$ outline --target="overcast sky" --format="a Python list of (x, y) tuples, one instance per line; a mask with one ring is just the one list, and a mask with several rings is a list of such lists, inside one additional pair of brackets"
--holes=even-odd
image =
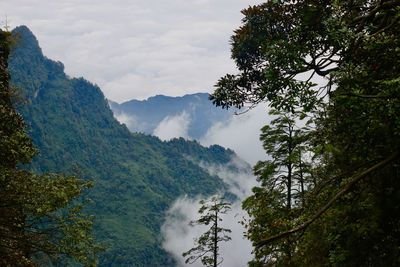
[(230, 57), (229, 39), (234, 29), (238, 27), (242, 18), (240, 11), (248, 6), (264, 2), (259, 0), (112, 0), (0, 0), (0, 8), (3, 22), (7, 16), (9, 26), (14, 27), (22, 24), (29, 27), (37, 37), (46, 56), (64, 63), (67, 74), (74, 77), (83, 77), (100, 86), (107, 98), (120, 102), (134, 98), (143, 99), (156, 94), (170, 95), (174, 96), (198, 92), (212, 92), (213, 86), (220, 76), (235, 70), (234, 64)]

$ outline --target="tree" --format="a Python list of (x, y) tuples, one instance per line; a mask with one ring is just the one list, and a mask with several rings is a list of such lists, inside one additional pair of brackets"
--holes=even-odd
[(220, 255), (219, 250), (219, 243), (231, 240), (231, 239), (228, 235), (232, 231), (229, 229), (223, 228), (219, 225), (222, 220), (222, 215), (227, 213), (230, 209), (231, 204), (227, 202), (221, 197), (217, 196), (213, 196), (210, 200), (201, 200), (199, 203), (201, 206), (198, 212), (201, 216), (198, 220), (192, 221), (190, 225), (201, 225), (210, 226), (210, 228), (197, 239), (195, 240), (196, 246), (181, 255), (186, 258), (185, 263), (193, 263), (199, 259), (201, 259), (202, 264), (209, 267), (215, 267), (222, 263), (223, 259)]
[[(305, 193), (312, 185), (305, 157), (307, 136), (305, 127), (301, 128), (297, 127), (294, 115), (286, 114), (272, 110), (270, 114), (277, 116), (270, 124), (263, 127), (260, 139), (263, 143), (264, 148), (267, 154), (272, 159), (264, 161), (259, 161), (254, 167), (254, 172), (260, 182), (260, 186), (253, 188), (253, 194), (243, 202), (243, 208), (247, 211), (250, 216), (247, 226), (247, 237), (256, 245), (265, 236), (271, 236), (287, 230), (294, 226), (293, 222), (299, 219), (305, 206)], [(252, 264), (255, 266), (263, 266), (267, 263), (276, 266), (292, 266), (292, 256), (295, 252), (296, 244), (295, 238), (286, 238), (285, 242), (278, 243), (276, 242), (255, 250), (255, 260)], [(269, 255), (269, 257), (264, 257), (264, 255)]]
[(36, 152), (30, 139), (25, 131), (25, 126), (21, 116), (16, 112), (13, 106), (13, 93), (9, 83), (9, 78), (7, 60), (9, 52), (10, 36), (8, 32), (0, 31), (0, 193), (2, 200), (0, 207), (0, 266), (31, 266), (42, 265), (61, 260), (73, 259), (87, 265), (95, 265), (97, 252), (99, 248), (91, 235), (92, 217), (82, 213), (82, 202), (78, 199), (86, 189), (90, 187), (90, 183), (71, 177), (53, 174), (34, 174), (22, 168), (23, 164), (29, 163)]
[[(367, 85), (370, 81), (375, 85), (380, 84), (379, 76), (384, 77), (384, 72), (393, 78), (397, 77), (397, 68), (391, 68), (398, 58), (388, 55), (397, 54), (398, 12), (399, 0), (369, 1), (363, 0), (345, 1), (341, 0), (337, 1), (327, 0), (322, 1), (304, 0), (299, 1), (281, 0), (273, 0), (260, 5), (247, 8), (242, 11), (244, 15), (243, 24), (232, 37), (232, 57), (235, 61), (240, 73), (236, 75), (227, 74), (218, 81), (217, 88), (211, 97), (216, 105), (228, 108), (233, 106), (242, 107), (246, 104), (255, 105), (267, 99), (273, 107), (292, 111), (297, 106), (301, 106), (308, 110), (315, 106), (323, 92), (331, 93), (334, 85), (347, 81), (349, 85), (357, 83)], [(316, 75), (326, 78), (326, 86), (319, 88), (311, 80)], [(374, 93), (370, 95), (355, 94), (354, 97), (374, 98)], [(378, 57), (384, 59), (385, 64), (370, 61)], [(379, 98), (396, 97), (392, 94), (375, 96)], [(349, 82), (355, 75), (359, 76), (355, 81)], [(370, 77), (368, 73), (375, 74)], [(383, 54), (385, 48), (387, 53)]]
[[(301, 110), (312, 116), (316, 128), (310, 137), (312, 144), (311, 150), (314, 156), (314, 174), (315, 185), (306, 198), (307, 206), (302, 217), (292, 228), (275, 235), (263, 236), (257, 247), (263, 247), (297, 233), (302, 234), (296, 249), (297, 265), (303, 266), (395, 266), (400, 264), (399, 236), (400, 212), (399, 198), (400, 186), (399, 178), (400, 118), (400, 48), (400, 18), (400, 0), (394, 0), (329, 0), (323, 1), (303, 0), (299, 1), (275, 0), (245, 9), (243, 23), (232, 38), (232, 56), (239, 70), (239, 74), (229, 74), (219, 80), (211, 98), (215, 104), (226, 108), (233, 107), (253, 106), (266, 100), (272, 108), (292, 113)], [(319, 79), (319, 85), (315, 84), (315, 78)]]

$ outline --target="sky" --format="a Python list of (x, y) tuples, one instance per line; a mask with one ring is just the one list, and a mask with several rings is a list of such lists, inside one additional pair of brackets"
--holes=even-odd
[(263, 2), (258, 0), (114, 0), (0, 0), (1, 19), (3, 26), (6, 19), (11, 28), (21, 25), (27, 25), (36, 36), (46, 56), (64, 63), (67, 74), (73, 77), (83, 77), (99, 86), (107, 98), (119, 102), (134, 99), (144, 99), (157, 94), (176, 96), (199, 92), (212, 92), (214, 85), (220, 77), (227, 73), (235, 72), (235, 64), (230, 58), (230, 37), (235, 29), (240, 25), (242, 17), (241, 10), (249, 6)]

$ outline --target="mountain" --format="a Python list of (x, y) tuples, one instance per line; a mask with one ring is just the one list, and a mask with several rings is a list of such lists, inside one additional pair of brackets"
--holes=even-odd
[(109, 101), (110, 106), (116, 118), (123, 123), (133, 132), (140, 132), (150, 134), (156, 134), (163, 122), (176, 118), (181, 118), (187, 124), (183, 134), (186, 134), (188, 138), (200, 140), (214, 124), (220, 122), (226, 122), (233, 116), (234, 109), (226, 110), (215, 107), (209, 99), (209, 94), (205, 93), (198, 93), (196, 94), (190, 94), (179, 97), (173, 97), (161, 95), (154, 96), (142, 101), (138, 100), (132, 100), (119, 104), (115, 102)]
[(192, 196), (199, 194), (208, 195), (226, 187), (222, 180), (201, 168), (200, 163), (219, 165), (227, 164), (235, 156), (234, 152), (215, 145), (205, 148), (196, 142), (180, 139), (164, 142), (155, 137), (138, 133), (132, 133), (115, 119), (99, 87), (82, 78), (70, 78), (64, 72), (63, 64), (44, 57), (37, 40), (27, 27), (21, 26), (12, 31), (17, 40), (9, 60), (9, 67), (13, 84), (20, 90), (20, 95), (17, 107), (27, 123), (29, 133), (40, 152), (29, 168), (38, 172), (57, 172), (76, 175), (94, 181), (95, 186), (87, 196), (94, 202), (87, 207), (87, 212), (95, 215), (95, 236), (109, 248), (100, 256), (100, 266), (161, 266), (165, 267), (174, 266), (173, 260), (161, 247), (160, 228), (163, 222), (164, 214), (176, 198), (185, 194)]

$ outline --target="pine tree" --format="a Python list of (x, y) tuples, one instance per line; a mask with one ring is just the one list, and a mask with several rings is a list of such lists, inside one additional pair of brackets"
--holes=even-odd
[[(260, 249), (256, 246), (265, 236), (272, 236), (293, 227), (293, 222), (300, 217), (305, 205), (305, 191), (312, 186), (308, 168), (304, 155), (306, 151), (307, 131), (305, 127), (299, 128), (296, 124), (296, 116), (272, 110), (269, 114), (277, 116), (270, 124), (263, 127), (260, 139), (263, 143), (267, 156), (271, 158), (270, 160), (260, 161), (254, 166), (254, 172), (260, 182), (260, 186), (253, 188), (253, 195), (247, 198), (243, 203), (243, 208), (247, 211), (250, 216), (247, 225), (247, 235), (256, 248), (255, 253), (255, 260), (252, 265), (269, 263), (278, 266), (292, 266), (292, 261), (291, 259), (296, 247), (296, 243), (293, 238), (287, 238), (284, 242), (278, 243), (273, 243)], [(268, 254), (268, 258), (263, 256)]]
[(221, 197), (217, 196), (213, 196), (210, 200), (201, 200), (199, 203), (201, 206), (199, 210), (200, 218), (191, 222), (191, 225), (201, 225), (210, 226), (210, 228), (197, 239), (195, 241), (195, 247), (182, 254), (183, 257), (187, 257), (185, 261), (187, 263), (193, 263), (200, 259), (203, 265), (209, 267), (215, 267), (222, 263), (223, 259), (220, 255), (219, 248), (220, 243), (228, 241), (232, 239), (228, 235), (232, 230), (221, 227), (220, 224), (222, 221), (222, 215), (227, 213), (231, 208), (231, 204), (227, 202)]

